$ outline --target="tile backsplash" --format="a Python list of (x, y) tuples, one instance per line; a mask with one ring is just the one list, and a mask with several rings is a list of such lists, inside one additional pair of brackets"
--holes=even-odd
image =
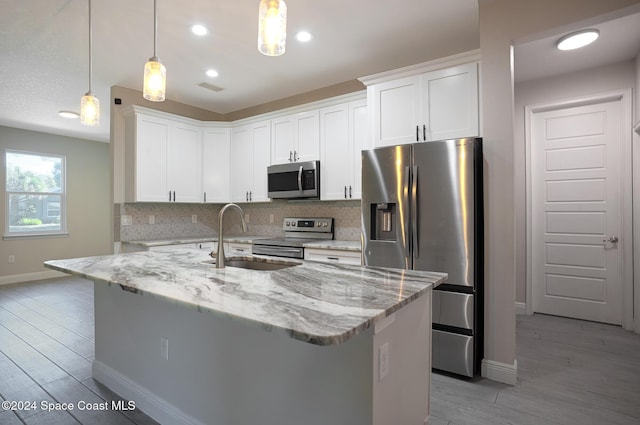
[[(223, 204), (129, 203), (120, 205), (119, 214), (114, 214), (117, 223), (113, 228), (120, 228), (120, 241), (168, 239), (217, 236), (218, 232), (218, 214)], [(248, 233), (249, 235), (276, 237), (283, 235), (282, 222), (285, 217), (333, 217), (335, 221), (334, 238), (340, 240), (359, 240), (361, 231), (360, 222), (360, 201), (274, 201), (266, 203), (239, 203), (247, 219)], [(241, 222), (235, 211), (228, 211), (225, 215), (225, 233), (231, 235), (241, 234)], [(131, 224), (126, 225), (124, 221), (130, 218)], [(194, 214), (197, 222), (193, 223)]]

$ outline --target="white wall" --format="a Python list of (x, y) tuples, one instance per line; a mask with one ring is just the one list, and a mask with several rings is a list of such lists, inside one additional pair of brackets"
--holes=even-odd
[[(109, 197), (110, 180), (109, 165), (109, 145), (104, 143), (6, 127), (0, 127), (0, 155), (2, 155), (0, 174), (0, 186), (5, 187), (6, 172), (4, 158), (4, 149), (12, 149), (55, 154), (66, 156), (67, 222), (69, 236), (0, 240), (0, 284), (12, 283), (40, 278), (52, 274), (43, 267), (44, 260), (108, 254), (110, 250), (109, 217), (111, 207)], [(0, 221), (4, 229), (6, 210), (4, 206), (6, 202), (3, 194)], [(8, 255), (14, 255), (16, 262), (8, 265)]]
[(515, 173), (514, 177), (516, 198), (515, 203), (516, 220), (515, 224), (516, 252), (516, 302), (526, 302), (526, 209), (525, 172), (527, 168), (525, 154), (525, 106), (547, 103), (592, 95), (620, 89), (634, 88), (635, 84), (635, 66), (632, 60), (624, 62), (568, 74), (519, 83), (515, 86), (514, 143), (514, 165)]
[(515, 289), (516, 285), (515, 262), (515, 217), (514, 110), (514, 100), (512, 47), (515, 40), (533, 36), (549, 30), (587, 20), (638, 3), (632, 0), (587, 1), (583, 0), (479, 0), (481, 67), (481, 81), (485, 167), (485, 334), (485, 376), (499, 380), (508, 381), (516, 373), (515, 350)]

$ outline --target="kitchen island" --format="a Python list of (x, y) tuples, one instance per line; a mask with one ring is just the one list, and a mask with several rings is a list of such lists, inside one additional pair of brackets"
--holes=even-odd
[[(286, 260), (297, 265), (273, 271), (251, 270), (234, 267), (216, 269), (207, 253), (189, 249), (172, 252), (146, 252), (45, 262), (46, 267), (94, 280), (96, 350), (93, 377), (162, 423), (209, 424), (327, 424), (364, 425), (397, 423), (423, 425), (428, 417), (431, 358), (431, 289), (445, 279), (446, 274)], [(258, 261), (278, 263), (283, 261), (264, 257)]]

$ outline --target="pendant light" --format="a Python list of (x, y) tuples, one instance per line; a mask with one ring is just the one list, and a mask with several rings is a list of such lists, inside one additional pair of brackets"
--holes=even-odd
[(100, 112), (99, 100), (91, 93), (92, 73), (92, 35), (91, 4), (91, 0), (88, 0), (89, 20), (89, 89), (81, 99), (80, 114), (81, 124), (88, 126), (99, 126)]
[(286, 41), (286, 21), (287, 7), (284, 0), (261, 0), (259, 7), (259, 22), (258, 45), (258, 50), (262, 53), (268, 56), (278, 56), (285, 53)]
[(154, 0), (154, 54), (145, 65), (144, 70), (143, 97), (148, 100), (158, 102), (165, 101), (166, 81), (166, 68), (159, 60), (156, 53), (157, 47), (157, 7), (156, 0)]

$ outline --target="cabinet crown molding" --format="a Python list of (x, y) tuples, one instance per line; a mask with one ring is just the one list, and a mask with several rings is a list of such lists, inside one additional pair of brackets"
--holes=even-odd
[(161, 111), (138, 105), (130, 105), (122, 109), (120, 113), (125, 117), (138, 113), (181, 122), (189, 124), (207, 127), (214, 127), (233, 128), (239, 126), (256, 122), (268, 120), (293, 114), (306, 112), (351, 101), (366, 99), (366, 90), (361, 90), (356, 92), (350, 93), (295, 106), (249, 117), (234, 121), (202, 121), (168, 112)]
[(480, 61), (480, 50), (476, 49), (471, 51), (453, 55), (426, 62), (416, 64), (405, 67), (358, 78), (358, 80), (367, 86), (378, 84), (384, 82), (406, 77), (417, 75), (424, 73), (467, 63)]

